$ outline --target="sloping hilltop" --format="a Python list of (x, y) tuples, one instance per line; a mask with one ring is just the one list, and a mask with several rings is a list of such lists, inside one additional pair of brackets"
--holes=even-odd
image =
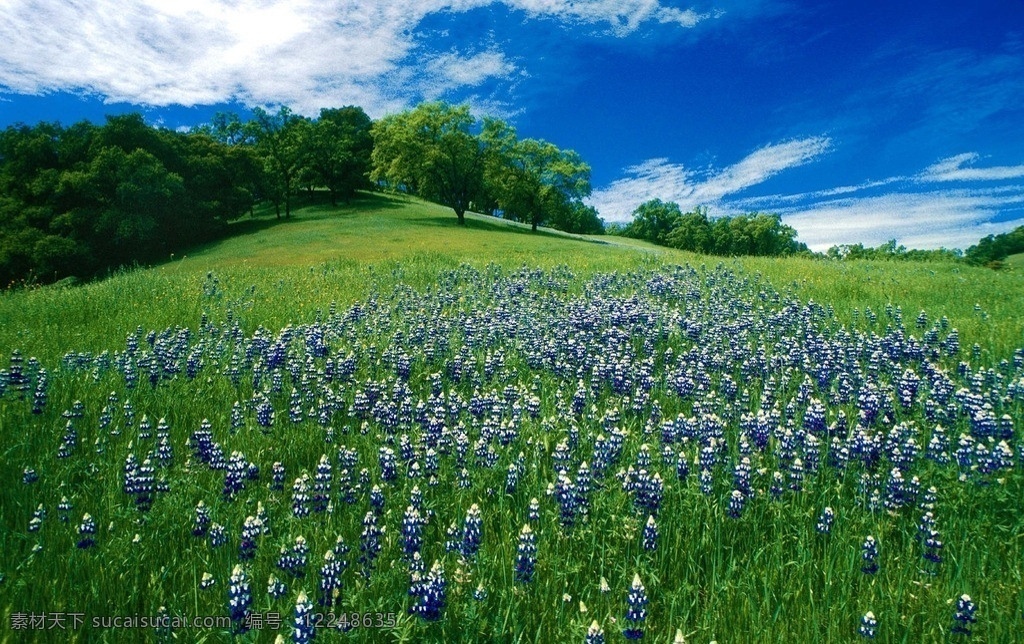
[(709, 258), (612, 238), (577, 238), (470, 215), (462, 228), (447, 209), (403, 197), (363, 195), (347, 208), (299, 208), (291, 220), (244, 219), (233, 237), (154, 266), (73, 288), (50, 287), (0, 295), (0, 501), (0, 603), (4, 641), (122, 641), (136, 637), (252, 641), (333, 639), (337, 628), (358, 641), (672, 641), (844, 641), (862, 636), (887, 641), (937, 641), (970, 633), (985, 641), (1015, 641), (1024, 623), (1023, 563), (1024, 287), (1018, 274), (944, 264)]

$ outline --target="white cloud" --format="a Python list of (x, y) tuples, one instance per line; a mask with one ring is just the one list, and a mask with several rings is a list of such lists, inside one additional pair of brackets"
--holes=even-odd
[(814, 250), (822, 251), (833, 245), (861, 243), (867, 246), (877, 246), (893, 238), (909, 248), (967, 248), (985, 235), (1007, 231), (1024, 223), (1024, 219), (996, 222), (992, 220), (1004, 209), (1020, 209), (1024, 202), (1024, 188), (1010, 190), (986, 191), (959, 190), (920, 192), (899, 192), (882, 195), (821, 202), (783, 212), (783, 221), (798, 230), (798, 238)]
[(720, 171), (700, 174), (662, 158), (651, 159), (625, 169), (626, 176), (593, 193), (589, 201), (606, 221), (629, 221), (635, 208), (645, 201), (656, 198), (678, 203), (684, 211), (702, 205), (718, 210), (732, 210), (724, 202), (725, 198), (758, 184), (787, 169), (802, 166), (830, 150), (831, 142), (827, 137), (810, 137), (765, 146), (752, 153), (737, 163)]
[[(373, 116), (403, 108), (421, 98), (516, 75), (517, 68), (501, 51), (467, 39), (469, 51), (433, 52), (417, 40), (416, 30), (424, 17), (441, 12), (462, 12), (495, 4), (488, 0), (134, 0), (2, 0), (0, 10), (0, 90), (28, 94), (67, 91), (95, 94), (108, 100), (159, 106), (213, 104), (233, 100), (262, 105), (288, 104), (299, 112), (312, 113), (324, 105), (360, 104)], [(661, 6), (657, 0), (507, 0), (503, 5), (533, 17), (553, 18), (569, 25), (606, 25), (606, 31), (622, 37), (649, 21), (668, 22), (691, 28), (708, 16)]]
[[(607, 222), (630, 221), (636, 205), (653, 198), (677, 202), (684, 211), (699, 205), (708, 206), (712, 214), (730, 214), (760, 210), (781, 214), (784, 222), (797, 230), (799, 240), (820, 252), (834, 245), (859, 243), (875, 247), (893, 238), (909, 248), (967, 248), (986, 235), (1004, 232), (1024, 224), (1024, 185), (1010, 184), (982, 187), (970, 182), (1024, 178), (1024, 166), (977, 168), (965, 167), (981, 157), (973, 152), (947, 158), (912, 176), (898, 176), (803, 193), (739, 196), (743, 191), (783, 171), (813, 161), (832, 149), (827, 137), (811, 137), (763, 147), (733, 165), (716, 172), (698, 173), (659, 157), (625, 169), (626, 176), (595, 192), (590, 200)], [(959, 181), (964, 185), (955, 189), (928, 189), (926, 183)]]
[(920, 181), (944, 182), (955, 181), (993, 181), (1013, 179), (1024, 177), (1024, 165), (1008, 166), (997, 166), (984, 168), (964, 167), (972, 164), (980, 158), (979, 154), (972, 152), (968, 152), (944, 159), (925, 169), (919, 176)]

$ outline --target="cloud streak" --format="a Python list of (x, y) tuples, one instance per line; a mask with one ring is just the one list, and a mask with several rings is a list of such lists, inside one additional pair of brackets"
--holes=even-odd
[[(428, 39), (417, 39), (417, 27), (428, 15), (458, 13), (495, 5), (489, 0), (278, 0), (61, 0), (8, 0), (0, 4), (0, 90), (37, 95), (59, 90), (98, 95), (106, 100), (154, 106), (214, 104), (236, 100), (251, 105), (287, 104), (307, 114), (329, 105), (360, 104), (374, 117), (460, 88), (474, 88), (491, 81), (512, 81), (520, 70), (496, 45), (470, 41), (461, 43), (469, 49), (436, 51)], [(656, 0), (506, 0), (504, 9), (523, 12), (532, 19), (554, 19), (569, 27), (603, 27), (604, 34), (627, 36), (648, 23), (692, 27), (711, 16), (663, 6)]]
[(685, 211), (699, 205), (709, 206), (712, 215), (765, 210), (780, 214), (785, 222), (797, 230), (799, 240), (818, 252), (835, 245), (860, 243), (873, 247), (894, 239), (911, 248), (966, 248), (985, 236), (1007, 231), (1024, 224), (1024, 184), (1011, 180), (1024, 178), (1024, 165), (981, 167), (970, 166), (982, 157), (974, 151), (945, 158), (913, 176), (899, 176), (803, 193), (744, 196), (743, 192), (781, 172), (817, 160), (833, 147), (827, 138), (818, 137), (765, 146), (725, 170), (699, 174), (660, 157), (625, 169), (625, 177), (594, 193), (592, 202), (607, 221), (629, 221), (636, 206), (651, 198), (677, 202)]
[(984, 168), (965, 167), (965, 165), (972, 164), (980, 158), (979, 154), (971, 152), (957, 155), (940, 161), (925, 169), (918, 178), (922, 181), (927, 182), (976, 181), (994, 181), (1024, 178), (1024, 165), (1008, 166), (999, 166)]
[(831, 139), (820, 136), (793, 140), (764, 146), (750, 154), (735, 164), (718, 171), (698, 172), (686, 169), (683, 165), (669, 162), (667, 158), (655, 158), (625, 169), (626, 176), (593, 193), (589, 202), (596, 207), (606, 221), (616, 222), (629, 221), (633, 210), (644, 201), (657, 198), (678, 203), (685, 210), (700, 206), (707, 206), (715, 210), (727, 209), (725, 199), (763, 182), (785, 170), (803, 165), (828, 152), (831, 147)]

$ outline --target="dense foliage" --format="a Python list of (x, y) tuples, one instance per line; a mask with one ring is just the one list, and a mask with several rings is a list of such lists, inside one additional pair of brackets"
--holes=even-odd
[(980, 240), (978, 244), (968, 248), (965, 257), (968, 262), (978, 265), (989, 265), (996, 268), (1001, 267), (1003, 260), (1012, 255), (1024, 252), (1024, 226), (1020, 226), (1010, 232), (997, 235), (990, 235)]
[(71, 275), (88, 278), (110, 266), (159, 259), (189, 243), (210, 239), (222, 231), (225, 221), (243, 214), (254, 202), (255, 157), (240, 150), (231, 149), (201, 133), (185, 134), (148, 127), (139, 115), (109, 117), (103, 126), (81, 123), (66, 128), (56, 124), (10, 127), (0, 133), (0, 285), (27, 279), (49, 281)]
[(581, 201), (590, 194), (590, 168), (576, 152), (562, 150), (543, 140), (518, 138), (514, 129), (503, 121), (487, 117), (480, 125), (467, 106), (456, 106), (436, 102), (422, 104), (411, 110), (387, 116), (373, 125), (372, 179), (391, 188), (417, 195), (452, 208), (461, 224), (465, 223), (464, 213), (471, 209), (529, 224), (535, 232), (539, 225), (548, 225), (567, 232), (580, 233), (601, 233), (604, 227), (595, 210)]
[(951, 262), (960, 261), (963, 257), (963, 253), (957, 249), (949, 249), (943, 248), (930, 250), (908, 249), (893, 239), (874, 248), (865, 247), (861, 244), (842, 245), (830, 247), (825, 255), (830, 259), (851, 260), (863, 259), (868, 260), (938, 261)]
[(88, 278), (120, 265), (161, 260), (193, 244), (215, 238), (226, 231), (225, 223), (250, 211), (261, 200), (290, 216), (292, 195), (301, 187), (326, 188), (333, 202), (350, 199), (356, 191), (369, 186), (370, 120), (360, 107), (323, 110), (317, 120), (300, 117), (284, 108), (273, 114), (257, 108), (251, 121), (243, 122), (234, 114), (220, 114), (208, 125), (186, 133), (148, 126), (139, 114), (108, 117), (103, 126), (84, 122), (68, 127), (53, 123), (12, 126), (0, 133), (0, 286), (20, 282), (48, 282), (69, 276)]
[(782, 223), (778, 215), (757, 213), (709, 218), (706, 208), (699, 208), (684, 214), (677, 203), (653, 199), (638, 206), (633, 214), (633, 221), (618, 232), (624, 235), (683, 250), (715, 255), (730, 256), (748, 255), (757, 256), (784, 256), (809, 251), (805, 244), (796, 241), (796, 230)]

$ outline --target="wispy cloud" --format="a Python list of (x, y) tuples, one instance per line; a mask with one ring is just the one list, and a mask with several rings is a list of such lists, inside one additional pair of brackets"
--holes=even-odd
[(998, 166), (982, 168), (964, 167), (967, 165), (972, 164), (980, 158), (979, 154), (972, 152), (968, 152), (944, 159), (925, 169), (918, 178), (922, 181), (940, 182), (961, 181), (993, 181), (1024, 178), (1024, 165), (1008, 166)]
[[(986, 235), (1004, 232), (1024, 223), (1024, 183), (1009, 181), (1024, 177), (1024, 166), (963, 167), (982, 158), (976, 152), (966, 153), (944, 159), (913, 176), (899, 176), (795, 194), (742, 195), (744, 191), (787, 169), (813, 161), (831, 149), (831, 142), (822, 136), (763, 147), (737, 163), (718, 172), (697, 173), (663, 159), (653, 159), (625, 169), (625, 177), (594, 193), (592, 202), (607, 221), (629, 221), (636, 206), (652, 197), (679, 203), (685, 211), (699, 205), (709, 206), (712, 215), (754, 211), (775, 212), (798, 231), (798, 239), (819, 252), (833, 245), (860, 243), (873, 247), (892, 239), (912, 248), (967, 248)], [(956, 188), (935, 186), (956, 182)]]
[[(824, 250), (833, 245), (860, 243), (874, 247), (893, 238), (911, 248), (967, 248), (986, 235), (1004, 232), (1024, 223), (1024, 185), (1010, 181), (1024, 177), (1024, 166), (963, 167), (982, 158), (978, 153), (969, 152), (942, 159), (914, 176), (897, 176), (855, 185), (792, 195), (769, 195), (739, 200), (733, 204), (744, 209), (767, 209), (781, 214), (786, 223), (798, 230), (799, 238), (814, 250)], [(957, 187), (939, 187), (934, 184), (953, 184)]]
[[(783, 215), (784, 222), (798, 230), (799, 238), (813, 250), (824, 250), (833, 245), (859, 243), (874, 247), (894, 238), (909, 248), (966, 248), (988, 234), (1004, 232), (1024, 223), (1020, 210), (1024, 207), (1024, 189), (1018, 187), (1007, 191), (951, 190), (916, 192), (895, 192), (881, 195), (820, 202), (788, 210)], [(1018, 217), (996, 221), (997, 217), (1008, 212), (1017, 212)]]
[(696, 172), (663, 158), (652, 159), (625, 169), (626, 176), (593, 193), (590, 201), (607, 221), (629, 221), (634, 209), (643, 202), (655, 198), (678, 203), (685, 210), (701, 205), (720, 210), (724, 208), (724, 199), (763, 182), (785, 170), (803, 165), (824, 154), (831, 148), (830, 138), (818, 136), (763, 146), (737, 163), (717, 171)]
[[(0, 5), (0, 90), (28, 94), (67, 91), (99, 95), (107, 100), (157, 106), (211, 104), (236, 100), (250, 104), (286, 104), (309, 114), (326, 105), (359, 104), (376, 116), (455, 89), (473, 88), (493, 80), (513, 81), (521, 70), (498, 46), (461, 33), (458, 50), (450, 49), (451, 39), (438, 51), (416, 37), (416, 29), (427, 15), (457, 13), (494, 5), (491, 0), (281, 0), (64, 0), (56, 3), (39, 0), (7, 0)], [(663, 6), (656, 0), (506, 0), (505, 10), (524, 12), (528, 17), (554, 19), (570, 27), (593, 26), (615, 36), (629, 35), (646, 23), (668, 23), (690, 28), (710, 16)]]

